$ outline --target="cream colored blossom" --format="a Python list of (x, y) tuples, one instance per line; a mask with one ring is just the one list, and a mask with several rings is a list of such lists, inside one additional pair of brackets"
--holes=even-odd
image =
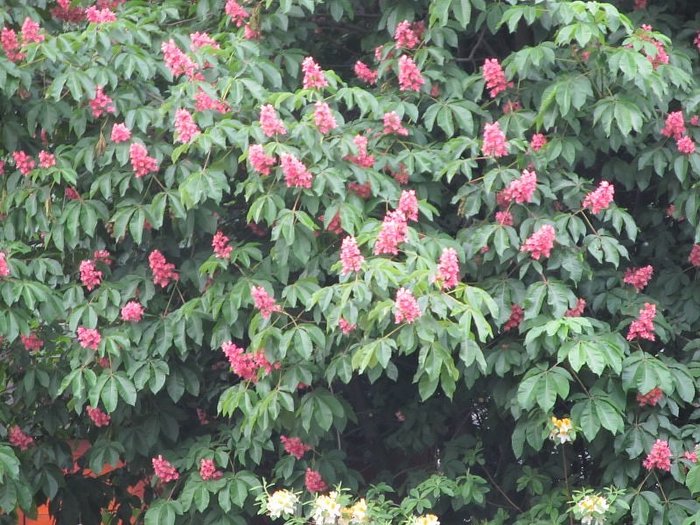
[(290, 491), (286, 490), (276, 490), (269, 498), (267, 502), (267, 513), (270, 518), (276, 519), (284, 515), (292, 515), (295, 513), (296, 507), (299, 501), (298, 496)]
[(610, 506), (607, 499), (597, 494), (589, 494), (578, 501), (574, 508), (574, 513), (577, 518), (581, 520), (582, 525), (603, 525), (606, 519), (605, 515)]
[(316, 525), (336, 525), (341, 515), (342, 508), (338, 500), (338, 494), (335, 490), (326, 495), (322, 495), (317, 497), (314, 502), (312, 513), (312, 518)]

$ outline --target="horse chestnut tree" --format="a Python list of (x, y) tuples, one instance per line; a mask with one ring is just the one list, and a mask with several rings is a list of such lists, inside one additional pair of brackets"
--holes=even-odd
[(565, 0), (55, 0), (9, 1), (0, 10), (0, 523), (15, 523), (18, 510), (31, 516), (45, 502), (59, 524), (374, 524), (693, 523), (700, 518), (698, 379), (700, 375), (700, 152), (700, 23), (691, 0), (620, 0), (614, 3)]

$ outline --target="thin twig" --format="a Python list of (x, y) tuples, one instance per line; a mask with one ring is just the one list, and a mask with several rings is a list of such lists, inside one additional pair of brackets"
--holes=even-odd
[(480, 465), (483, 470), (491, 483), (497, 490), (514, 509), (520, 513), (523, 513), (523, 511), (518, 505), (513, 502), (510, 498), (503, 490), (494, 479), (488, 470), (484, 465)]
[[(566, 493), (567, 497), (567, 501), (571, 501), (571, 495), (569, 483), (569, 479), (567, 462), (565, 450), (566, 450), (566, 445), (562, 443), (562, 457), (563, 467), (565, 482)], [(569, 512), (569, 521), (570, 525), (574, 525), (573, 515)]]

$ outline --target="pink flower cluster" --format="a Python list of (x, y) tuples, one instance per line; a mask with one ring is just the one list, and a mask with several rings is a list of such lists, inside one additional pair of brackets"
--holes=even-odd
[(227, 0), (225, 7), (225, 13), (230, 17), (237, 27), (242, 27), (245, 23), (246, 19), (251, 15), (235, 0)]
[(274, 107), (269, 104), (261, 106), (260, 123), (263, 133), (268, 137), (272, 137), (277, 134), (281, 135), (285, 135), (287, 132), (285, 125), (280, 119)]
[(260, 312), (264, 319), (269, 319), (273, 312), (281, 312), (282, 310), (281, 306), (277, 304), (274, 298), (261, 286), (252, 286), (250, 292), (255, 306)]
[(80, 346), (83, 348), (94, 350), (97, 350), (101, 341), (101, 335), (97, 329), (93, 329), (84, 327), (78, 327), (77, 332), (77, 336)]
[(396, 293), (395, 304), (395, 323), (399, 324), (404, 322), (410, 324), (412, 323), (421, 316), (421, 311), (416, 299), (408, 289), (404, 288), (400, 288)]
[(67, 199), (72, 200), (78, 200), (80, 199), (80, 195), (75, 189), (71, 187), (67, 187), (64, 191), (64, 195)]
[(197, 64), (182, 51), (175, 43), (172, 38), (166, 42), (162, 42), (161, 49), (166, 67), (169, 69), (173, 77), (177, 78), (179, 76), (184, 75), (191, 79), (195, 79), (198, 77), (197, 72), (198, 68)]
[(328, 83), (322, 70), (312, 57), (306, 57), (302, 62), (302, 70), (304, 74), (303, 85), (304, 89), (321, 89), (327, 87)]
[(355, 324), (351, 323), (345, 319), (341, 317), (338, 322), (339, 328), (340, 328), (342, 333), (346, 335), (350, 334), (351, 332), (355, 330), (356, 326)]
[(8, 277), (10, 275), (10, 271), (9, 266), (7, 262), (6, 255), (4, 252), (0, 252), (0, 278)]
[(39, 160), (39, 167), (43, 169), (47, 169), (56, 166), (56, 159), (54, 155), (47, 151), (43, 150), (38, 154)]
[(271, 169), (276, 163), (275, 157), (266, 154), (262, 145), (255, 144), (250, 146), (248, 150), (248, 155), (252, 168), (257, 171), (266, 176), (271, 173)]
[(103, 272), (97, 269), (94, 261), (90, 259), (85, 260), (81, 261), (79, 269), (80, 273), (80, 278), (82, 285), (86, 287), (88, 291), (91, 291), (102, 283)]
[(384, 253), (395, 255), (399, 253), (398, 245), (406, 240), (406, 236), (408, 233), (408, 220), (418, 220), (418, 201), (414, 190), (407, 191), (403, 190), (399, 199), (399, 205), (397, 209), (386, 214), (381, 228), (377, 237), (377, 241), (374, 245), (374, 255), (380, 255)]
[(325, 135), (337, 127), (337, 123), (333, 115), (330, 107), (327, 103), (320, 101), (315, 103), (314, 118), (314, 122), (320, 133)]
[(16, 425), (14, 425), (8, 428), (8, 442), (13, 446), (18, 448), (22, 451), (24, 451), (34, 444), (34, 438), (24, 433), (20, 427)]
[(254, 29), (250, 24), (246, 24), (244, 27), (244, 38), (248, 40), (257, 40), (261, 37), (261, 33), (259, 29)]
[(663, 129), (661, 130), (661, 134), (667, 137), (671, 137), (677, 139), (683, 136), (686, 132), (684, 116), (682, 111), (674, 111), (676, 112), (671, 112), (667, 115)]
[(370, 181), (362, 184), (355, 182), (351, 182), (347, 184), (348, 190), (354, 193), (359, 197), (363, 199), (369, 199), (372, 195), (372, 187)]
[(130, 156), (130, 160), (135, 177), (141, 178), (153, 172), (157, 172), (159, 168), (158, 163), (156, 159), (148, 155), (148, 151), (145, 146), (139, 143), (132, 143), (129, 150)]
[(112, 142), (116, 143), (120, 143), (125, 142), (131, 139), (131, 133), (128, 127), (123, 123), (119, 123), (113, 125), (111, 133), (111, 137)]
[(514, 223), (512, 213), (507, 210), (502, 211), (497, 211), (495, 214), (495, 218), (497, 223), (504, 226), (512, 226)]
[(645, 339), (651, 341), (655, 341), (654, 327), (653, 322), (656, 315), (656, 305), (652, 303), (645, 303), (643, 308), (639, 311), (639, 318), (633, 321), (630, 326), (626, 339), (630, 341), (637, 339)]
[(686, 130), (683, 112), (681, 111), (676, 111), (668, 114), (663, 129), (661, 130), (661, 134), (667, 137), (675, 139), (677, 147), (680, 153), (687, 155), (694, 153), (696, 147), (694, 142), (690, 137), (686, 135)]
[(637, 268), (628, 268), (625, 273), (623, 280), (624, 284), (630, 284), (639, 292), (645, 288), (653, 275), (653, 268), (650, 264), (646, 266)]
[(419, 91), (425, 82), (425, 80), (413, 59), (403, 54), (399, 59), (399, 73), (398, 78), (400, 91), (406, 91), (408, 90)]
[(4, 26), (0, 32), (0, 45), (3, 49), (8, 59), (13, 62), (17, 62), (23, 60), (26, 56), (20, 52), (20, 43), (17, 35), (15, 31)]
[(173, 481), (175, 481), (179, 478), (179, 474), (172, 464), (163, 458), (161, 454), (155, 458), (152, 458), (152, 464), (155, 474), (162, 482), (167, 483)]
[(340, 259), (342, 264), (341, 275), (347, 275), (353, 272), (359, 272), (364, 261), (365, 260), (358, 246), (357, 242), (353, 236), (348, 236), (343, 239), (340, 254)]
[(401, 123), (401, 118), (397, 113), (392, 111), (384, 114), (383, 119), (383, 130), (384, 134), (396, 134), (402, 136), (407, 136), (409, 132)]
[(108, 250), (95, 250), (93, 253), (93, 257), (96, 262), (103, 263), (107, 265), (111, 265), (111, 256)]
[(690, 155), (695, 152), (696, 146), (694, 142), (690, 137), (686, 135), (676, 140), (677, 149), (681, 154), (686, 155)]
[(653, 69), (657, 69), (659, 65), (665, 64), (669, 64), (669, 57), (662, 42), (650, 34), (653, 29), (651, 25), (645, 24), (641, 26), (640, 39), (644, 40), (653, 44), (657, 51), (652, 56), (645, 51), (646, 57), (652, 65)]
[[(337, 235), (341, 235), (344, 231), (341, 220), (340, 213), (336, 213), (326, 227), (326, 231), (328, 231)], [(323, 216), (319, 216), (319, 220), (325, 222), (325, 217)]]
[(41, 33), (41, 28), (39, 24), (27, 16), (22, 24), (21, 33), (22, 40), (24, 44), (29, 43), (42, 43), (45, 39), (45, 35)]
[(279, 438), (284, 448), (285, 452), (295, 457), (297, 460), (301, 460), (307, 451), (312, 450), (312, 447), (304, 443), (300, 438), (296, 437), (288, 437), (283, 435)]
[(191, 48), (192, 51), (195, 51), (203, 47), (208, 46), (214, 49), (220, 49), (220, 47), (216, 41), (208, 34), (205, 32), (195, 32), (190, 34)]
[(96, 407), (88, 406), (87, 405), (86, 410), (87, 415), (96, 427), (101, 427), (108, 426), (111, 421), (111, 417), (100, 409)]
[(494, 98), (499, 94), (507, 89), (508, 83), (503, 70), (498, 60), (494, 58), (488, 58), (485, 62), (482, 68), (482, 74), (486, 83), (486, 87), (489, 91), (490, 97)]
[(530, 144), (530, 148), (535, 152), (539, 151), (546, 145), (548, 141), (545, 135), (540, 133), (536, 133), (531, 137)]
[(498, 194), (497, 198), (499, 205), (504, 206), (513, 202), (520, 204), (531, 202), (533, 196), (536, 189), (537, 181), (537, 176), (535, 171), (526, 169), (522, 171), (521, 177), (510, 182), (508, 186)]
[(500, 125), (497, 121), (493, 123), (486, 123), (484, 129), (482, 151), (485, 156), (495, 157), (497, 158), (505, 156), (508, 154), (508, 146), (504, 132), (500, 129)]
[(404, 20), (397, 25), (394, 36), (397, 48), (413, 49), (418, 46), (422, 38), (425, 28), (424, 22), (409, 22), (408, 20)]
[(28, 336), (20, 335), (21, 342), (27, 351), (38, 351), (43, 347), (44, 343), (33, 331)]
[(371, 85), (376, 84), (378, 79), (378, 71), (370, 69), (366, 64), (358, 60), (354, 66), (354, 71), (357, 77), (361, 80)]
[(129, 301), (121, 310), (121, 317), (123, 321), (130, 322), (140, 322), (143, 316), (144, 312), (144, 308), (139, 302), (135, 301)]
[(229, 105), (223, 101), (214, 99), (201, 89), (199, 89), (195, 95), (195, 110), (199, 112), (210, 110), (223, 114), (229, 111), (230, 109)]
[(671, 452), (668, 441), (657, 439), (653, 445), (651, 450), (643, 462), (643, 466), (648, 470), (656, 468), (667, 472), (671, 470)]
[(71, 0), (56, 0), (57, 6), (52, 9), (51, 12), (52, 16), (60, 20), (71, 23), (77, 23), (82, 21), (85, 17), (84, 9), (79, 6), (71, 6)]
[(190, 143), (200, 132), (199, 128), (195, 122), (190, 112), (183, 108), (176, 110), (174, 126), (176, 132), (175, 141), (183, 143)]
[(106, 113), (114, 114), (116, 110), (112, 99), (104, 93), (102, 86), (97, 86), (95, 92), (95, 96), (91, 99), (89, 104), (91, 108), (93, 117), (98, 118)]
[(576, 304), (573, 308), (569, 309), (565, 312), (565, 317), (578, 317), (582, 316), (586, 306), (586, 300), (582, 298), (578, 298)]
[(404, 214), (399, 209), (386, 214), (384, 219), (374, 247), (374, 255), (387, 254), (398, 255), (398, 245), (406, 240), (408, 231), (407, 220)]
[(689, 254), (688, 261), (695, 267), (700, 267), (700, 244), (695, 244), (691, 249), (690, 256)]
[(323, 492), (327, 490), (328, 488), (320, 473), (307, 467), (305, 474), (305, 485), (307, 490), (312, 493)]
[(225, 259), (229, 258), (233, 248), (230, 244), (230, 240), (223, 232), (219, 230), (214, 234), (212, 241), (212, 246), (214, 253), (217, 258)]
[(346, 159), (359, 166), (366, 168), (371, 168), (374, 164), (376, 160), (374, 156), (369, 154), (367, 149), (368, 145), (368, 138), (362, 135), (357, 135), (352, 139), (358, 151), (358, 155), (348, 155)]
[(117, 20), (116, 16), (113, 11), (107, 8), (103, 9), (99, 9), (95, 6), (91, 6), (85, 10), (85, 15), (88, 22), (98, 24), (111, 22), (115, 22)]
[(636, 396), (636, 400), (640, 407), (649, 406), (655, 406), (659, 402), (663, 395), (663, 391), (660, 387), (656, 387), (645, 394), (639, 393)]
[(148, 259), (150, 268), (153, 274), (153, 283), (163, 288), (167, 287), (171, 281), (175, 281), (179, 279), (179, 275), (175, 270), (175, 265), (167, 262), (164, 256), (160, 251), (156, 249), (151, 252)]
[(403, 190), (400, 196), (398, 207), (398, 211), (402, 212), (408, 221), (417, 221), (419, 212), (418, 201), (416, 195), (415, 190)]
[(438, 263), (436, 279), (441, 289), (450, 289), (455, 287), (459, 281), (459, 263), (456, 251), (452, 248), (445, 248), (442, 252)]
[(21, 150), (12, 153), (13, 158), (15, 165), (22, 175), (28, 175), (36, 166), (35, 161), (25, 152)]
[(205, 481), (212, 480), (216, 480), (221, 478), (223, 474), (217, 470), (214, 460), (206, 458), (201, 460), (200, 465), (199, 473), (201, 478)]
[(549, 257), (555, 241), (556, 235), (555, 229), (552, 225), (546, 224), (530, 236), (521, 247), (521, 252), (529, 252), (531, 257), (535, 260), (538, 260), (542, 257)]
[(345, 157), (345, 159), (357, 165), (365, 168), (369, 168), (373, 167), (376, 160), (374, 155), (368, 154), (368, 138), (362, 135), (357, 135), (352, 139), (358, 151), (358, 155), (349, 155)]
[(614, 186), (606, 181), (601, 181), (598, 188), (586, 195), (582, 202), (582, 206), (590, 210), (593, 214), (597, 214), (608, 208), (613, 201), (614, 197)]
[(313, 176), (302, 162), (293, 155), (285, 153), (281, 155), (280, 161), (285, 180), (287, 187), (292, 188), (296, 187), (303, 188), (312, 188)]
[(280, 363), (271, 364), (267, 359), (263, 350), (259, 350), (253, 353), (246, 353), (244, 349), (236, 345), (230, 341), (222, 344), (222, 350), (227, 358), (231, 367), (232, 372), (245, 381), (257, 382), (259, 370), (263, 370), (267, 374), (271, 373), (273, 369), (280, 369)]
[(524, 317), (524, 311), (521, 306), (512, 303), (511, 308), (511, 312), (508, 320), (504, 323), (503, 327), (503, 331), (509, 331), (518, 328)]

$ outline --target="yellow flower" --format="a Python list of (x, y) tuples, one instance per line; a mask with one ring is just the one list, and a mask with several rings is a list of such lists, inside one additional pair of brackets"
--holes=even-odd
[(359, 525), (367, 522), (367, 505), (365, 500), (364, 497), (351, 506), (344, 508), (342, 512), (342, 518), (340, 523), (344, 525)]
[(567, 418), (558, 419), (552, 415), (551, 420), (553, 427), (550, 433), (550, 440), (557, 441), (562, 444), (568, 442), (573, 442), (575, 438), (575, 432), (571, 420)]

